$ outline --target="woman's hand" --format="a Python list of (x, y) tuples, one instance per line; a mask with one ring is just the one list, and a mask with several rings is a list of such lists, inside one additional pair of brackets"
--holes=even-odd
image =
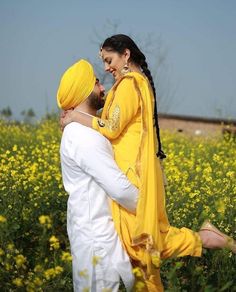
[(72, 122), (73, 120), (73, 109), (70, 110), (62, 111), (60, 115), (60, 122), (59, 120), (61, 130), (63, 131), (66, 125)]
[(88, 127), (92, 128), (92, 118), (94, 117), (89, 114), (70, 109), (71, 110), (62, 111), (60, 117), (60, 127), (62, 131), (63, 131), (66, 125), (72, 122), (76, 122)]

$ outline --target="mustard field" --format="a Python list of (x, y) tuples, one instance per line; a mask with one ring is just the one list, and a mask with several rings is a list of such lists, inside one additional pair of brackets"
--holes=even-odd
[[(1, 164), (0, 179), (0, 291), (72, 291), (71, 258), (66, 230), (66, 213), (67, 195), (64, 190), (61, 179), (59, 150), (61, 133), (57, 119), (45, 120), (35, 125), (17, 124), (0, 121), (0, 160)], [(182, 133), (174, 133), (162, 132), (162, 143), (167, 156), (164, 162), (164, 168), (168, 183), (166, 187), (166, 201), (169, 218), (172, 225), (178, 227), (188, 227), (197, 231), (205, 219), (210, 219), (218, 228), (236, 238), (236, 142), (234, 138), (221, 136), (212, 138), (188, 136)], [(202, 258), (193, 258), (189, 257), (166, 260), (162, 262), (162, 279), (167, 291), (236, 291), (236, 257), (229, 250), (218, 250), (214, 251), (204, 250)]]

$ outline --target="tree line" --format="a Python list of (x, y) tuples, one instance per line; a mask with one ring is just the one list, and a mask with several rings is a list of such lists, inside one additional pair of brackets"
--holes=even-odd
[[(29, 108), (29, 109), (21, 111), (22, 120), (24, 123), (31, 124), (35, 123), (38, 119), (36, 114), (34, 110), (31, 108)], [(13, 117), (13, 112), (10, 107), (11, 106), (7, 106), (7, 107), (0, 109), (0, 120), (3, 120), (7, 122), (19, 123), (19, 121), (14, 118)], [(39, 119), (42, 120), (57, 120), (59, 116), (59, 111), (53, 111), (49, 112), (47, 111), (44, 116)]]
[[(31, 108), (27, 109), (29, 110), (23, 110), (21, 113), (22, 118), (23, 116), (23, 121), (29, 123), (30, 123), (34, 120), (36, 116), (35, 111)], [(8, 106), (0, 110), (0, 118), (3, 119), (7, 121), (11, 121), (13, 116), (13, 113), (10, 107), (11, 106)]]

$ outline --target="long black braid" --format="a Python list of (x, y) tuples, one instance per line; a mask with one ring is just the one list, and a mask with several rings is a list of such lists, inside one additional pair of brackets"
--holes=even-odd
[(153, 79), (150, 71), (148, 68), (148, 67), (145, 56), (143, 60), (142, 59), (140, 65), (144, 73), (148, 79), (152, 88), (154, 97), (154, 119), (156, 128), (156, 132), (158, 143), (158, 148), (157, 157), (161, 157), (159, 158), (162, 159), (166, 158), (166, 156), (163, 151), (162, 148), (160, 136), (160, 130), (158, 120), (157, 104), (156, 97), (156, 92)]
[(145, 55), (143, 54), (135, 43), (131, 38), (126, 35), (122, 34), (118, 34), (111, 37), (110, 37), (105, 40), (102, 46), (103, 49), (114, 51), (123, 54), (126, 48), (130, 50), (130, 60), (141, 67), (142, 70), (148, 79), (152, 88), (154, 97), (154, 119), (156, 128), (156, 132), (158, 144), (158, 151), (156, 154), (160, 159), (164, 159), (166, 156), (162, 150), (162, 148), (160, 136), (160, 132), (158, 120), (157, 106), (156, 97), (156, 92), (153, 79), (150, 71), (147, 64)]

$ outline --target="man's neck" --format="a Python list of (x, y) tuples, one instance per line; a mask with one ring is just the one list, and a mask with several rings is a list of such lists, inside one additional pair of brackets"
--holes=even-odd
[(90, 106), (84, 105), (83, 104), (78, 106), (74, 109), (78, 109), (77, 110), (88, 114), (94, 116), (96, 116), (97, 111), (96, 110), (89, 107)]

